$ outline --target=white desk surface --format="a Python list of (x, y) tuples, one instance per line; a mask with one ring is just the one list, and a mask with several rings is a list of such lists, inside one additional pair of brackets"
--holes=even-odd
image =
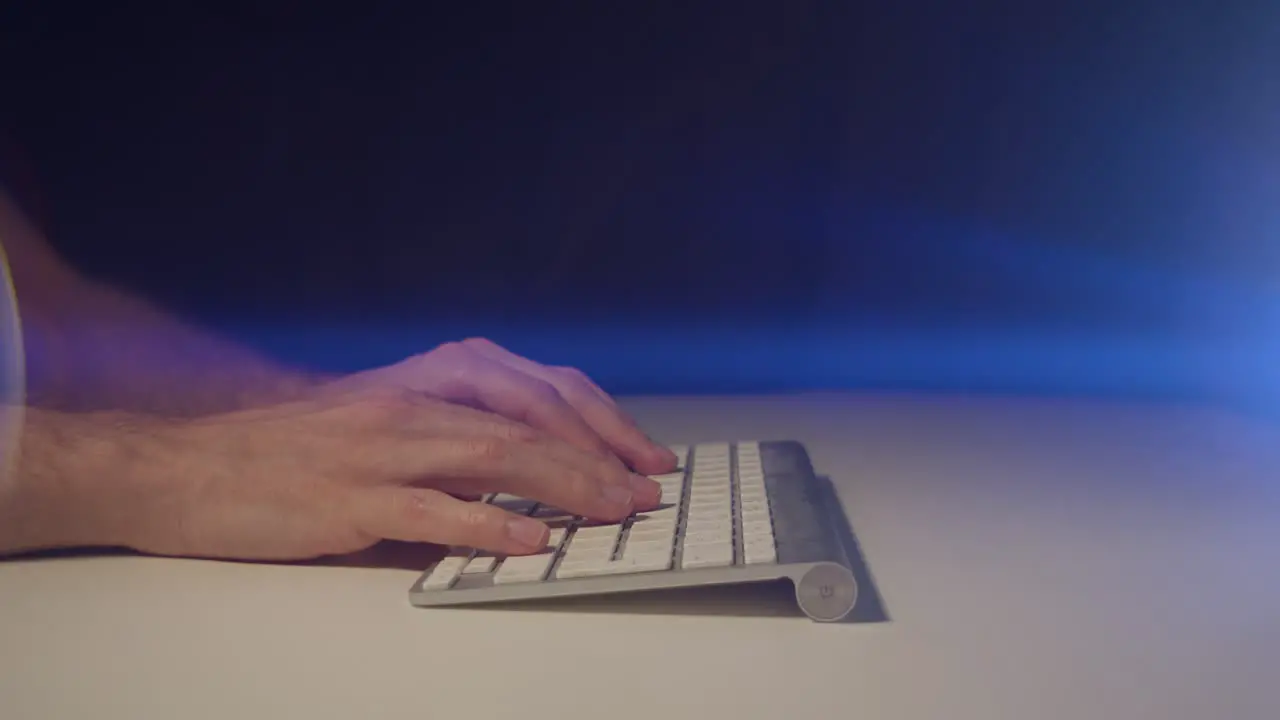
[(821, 625), (799, 616), (785, 593), (716, 593), (664, 602), (599, 601), (522, 610), (412, 609), (406, 597), (416, 569), (257, 565), (130, 557), (78, 557), (0, 562), (0, 715), (10, 719), (265, 718), (756, 718), (1047, 719), (1274, 720), (1280, 716), (1280, 428), (1221, 412), (1182, 407), (1000, 399), (810, 396), (772, 399), (638, 400), (627, 404), (658, 439), (671, 443), (718, 439), (793, 438), (807, 443), (818, 472), (836, 483), (890, 620), (882, 623)]

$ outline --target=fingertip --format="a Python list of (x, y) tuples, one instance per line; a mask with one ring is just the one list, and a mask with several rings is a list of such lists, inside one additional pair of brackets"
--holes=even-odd
[(664, 472), (672, 472), (679, 468), (679, 457), (671, 450), (664, 446), (654, 444), (655, 454), (662, 466)]
[(545, 548), (549, 539), (550, 529), (546, 524), (536, 519), (520, 516), (516, 516), (508, 519), (506, 523), (506, 534), (509, 541), (521, 552), (530, 553), (537, 552)]
[(658, 445), (649, 444), (649, 447), (642, 451), (634, 453), (633, 466), (639, 472), (650, 475), (657, 475), (675, 472), (679, 466), (679, 459), (675, 454), (665, 447)]
[(662, 500), (662, 490), (660, 484), (648, 477), (634, 473), (629, 479), (633, 494), (633, 502), (636, 509), (650, 509), (659, 505)]

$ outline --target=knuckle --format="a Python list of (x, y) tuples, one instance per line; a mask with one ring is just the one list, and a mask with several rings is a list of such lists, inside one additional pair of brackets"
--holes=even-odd
[(480, 357), (477, 353), (462, 343), (452, 342), (440, 346), (422, 357), (423, 372), (428, 375), (441, 377), (455, 384), (469, 382), (475, 370)]
[(611, 454), (602, 454), (596, 462), (595, 476), (599, 478), (604, 482), (626, 483), (628, 474), (621, 462)]
[(403, 493), (393, 493), (394, 512), (411, 525), (415, 525), (428, 519), (435, 514), (439, 507), (441, 496), (436, 492), (426, 489), (418, 489)]
[(463, 342), (455, 342), (443, 343), (432, 351), (418, 357), (424, 362), (432, 362), (443, 361), (447, 363), (452, 362), (461, 362), (469, 358), (474, 354), (472, 349)]
[(525, 443), (531, 443), (539, 440), (543, 437), (535, 428), (521, 423), (512, 422), (501, 426), (500, 436), (512, 442)]
[(561, 393), (566, 399), (574, 401), (591, 401), (597, 399), (595, 385), (586, 373), (576, 368), (570, 367), (558, 367), (552, 369), (552, 374), (560, 381), (556, 384), (560, 389)]
[(537, 379), (533, 379), (524, 386), (525, 391), (530, 399), (541, 405), (551, 406), (560, 404), (564, 399), (559, 390), (553, 384)]
[(458, 522), (464, 533), (469, 537), (473, 537), (487, 533), (499, 520), (490, 507), (477, 503), (467, 503), (459, 513)]
[(599, 488), (601, 475), (592, 475), (579, 471), (569, 471), (565, 479), (566, 491), (573, 500), (581, 506), (589, 505), (599, 494)]
[(408, 388), (396, 386), (380, 388), (371, 392), (361, 400), (361, 404), (373, 418), (389, 421), (396, 421), (401, 420), (416, 410), (419, 394)]
[(459, 344), (469, 349), (482, 350), (487, 350), (496, 349), (499, 345), (485, 338), (479, 337), (471, 337), (462, 341)]
[(484, 464), (503, 464), (511, 457), (510, 443), (501, 438), (495, 437), (468, 439), (467, 454)]
[(553, 372), (565, 379), (577, 382), (585, 383), (589, 382), (589, 378), (587, 374), (576, 367), (566, 366), (560, 366), (552, 368)]

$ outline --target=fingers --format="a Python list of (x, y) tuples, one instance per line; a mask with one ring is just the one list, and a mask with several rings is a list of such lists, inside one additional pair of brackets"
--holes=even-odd
[(397, 479), (402, 483), (430, 483), (434, 481), (449, 481), (450, 491), (472, 486), (478, 492), (503, 492), (549, 504), (593, 519), (614, 521), (622, 519), (636, 510), (655, 507), (661, 500), (661, 488), (649, 478), (633, 474), (603, 458), (569, 459), (552, 452), (545, 443), (514, 442), (496, 438), (427, 439), (414, 441), (374, 439), (366, 443), (357, 462), (374, 471), (376, 477)]
[(594, 386), (582, 372), (572, 368), (550, 368), (545, 370), (552, 375), (550, 381), (585, 420), (624, 461), (637, 471), (648, 474), (660, 474), (673, 471), (678, 463), (676, 456), (667, 448), (655, 443), (637, 427), (632, 419), (623, 413), (612, 401), (604, 399), (594, 390)]
[(540, 521), (516, 515), (493, 505), (463, 501), (432, 489), (412, 487), (382, 486), (356, 490), (347, 504), (355, 525), (368, 535), (381, 539), (470, 547), (500, 554), (517, 555), (533, 553), (545, 548), (549, 535), (549, 528)]
[(373, 432), (399, 434), (421, 437), (430, 436), (459, 437), (494, 437), (517, 441), (534, 441), (546, 437), (543, 433), (528, 425), (511, 420), (496, 414), (444, 401), (410, 389), (380, 388), (365, 392), (353, 403), (335, 408), (334, 417), (348, 433), (353, 420)]
[[(365, 394), (352, 404), (335, 407), (327, 414), (327, 423), (320, 426), (342, 433), (341, 440), (350, 442), (352, 431), (359, 436), (353, 452), (347, 454), (347, 461), (376, 472), (364, 475), (375, 482), (391, 478), (415, 482), (429, 479), (432, 487), (445, 488), (440, 479), (457, 480), (446, 487), (452, 495), (500, 491), (511, 482), (479, 476), (485, 466), (473, 469), (470, 475), (455, 476), (452, 466), (435, 457), (427, 459), (433, 467), (406, 467), (404, 463), (413, 461), (412, 455), (434, 443), (481, 448), (493, 444), (505, 448), (498, 452), (519, 457), (527, 455), (539, 459), (537, 466), (560, 477), (572, 474), (630, 486), (634, 494), (633, 504), (636, 509), (649, 509), (661, 501), (660, 486), (647, 478), (631, 475), (611, 454), (587, 452), (546, 433), (489, 412), (459, 406), (415, 392), (385, 389)], [(390, 461), (396, 467), (382, 467)]]
[[(349, 434), (353, 422), (372, 436), (384, 438), (409, 438), (416, 442), (426, 438), (473, 439), (528, 443), (554, 461), (587, 474), (599, 473), (603, 463), (608, 472), (620, 477), (628, 471), (607, 452), (589, 452), (527, 425), (487, 411), (473, 409), (423, 395), (419, 392), (381, 389), (367, 394), (352, 406), (338, 407), (332, 414), (333, 427)], [(645, 507), (659, 501), (657, 484), (643, 483), (643, 487), (637, 488), (636, 502)], [(489, 492), (487, 488), (475, 492)]]
[(647, 437), (610, 397), (583, 373), (573, 368), (549, 368), (517, 355), (487, 340), (471, 339), (462, 344), (482, 356), (551, 385), (566, 403), (578, 413), (586, 425), (614, 452), (639, 472), (657, 474), (672, 471), (679, 461), (670, 450), (655, 443)]
[(428, 392), (451, 401), (465, 403), (478, 403), (506, 417), (543, 430), (589, 452), (614, 457), (613, 450), (551, 384), (485, 356), (457, 345), (458, 349), (442, 348), (436, 353), (447, 353), (446, 357), (423, 356), (428, 362), (443, 361), (450, 371), (440, 374), (428, 370), (422, 379)]

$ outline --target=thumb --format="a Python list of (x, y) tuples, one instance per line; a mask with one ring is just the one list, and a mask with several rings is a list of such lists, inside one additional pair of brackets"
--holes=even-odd
[(405, 486), (377, 486), (356, 489), (347, 505), (353, 521), (360, 530), (379, 539), (433, 543), (442, 545), (467, 547), (508, 555), (519, 555), (537, 552), (546, 547), (550, 529), (540, 521), (515, 514), (489, 504), (461, 500), (434, 489)]

